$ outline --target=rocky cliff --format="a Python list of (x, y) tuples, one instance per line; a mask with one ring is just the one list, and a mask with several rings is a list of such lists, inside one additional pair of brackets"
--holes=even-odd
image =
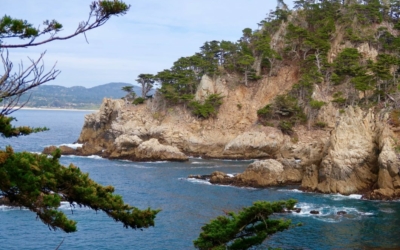
[[(261, 187), (291, 184), (297, 184), (304, 190), (326, 193), (361, 194), (370, 199), (394, 199), (400, 197), (400, 163), (396, 151), (400, 137), (396, 131), (400, 126), (400, 95), (398, 86), (400, 30), (397, 20), (384, 15), (377, 19), (374, 5), (367, 9), (355, 2), (348, 4), (336, 2), (332, 5), (320, 3), (313, 4), (313, 8), (307, 8), (293, 12), (282, 10), (275, 20), (271, 19), (258, 31), (244, 30), (243, 37), (235, 44), (214, 41), (203, 46), (201, 52), (191, 57), (180, 58), (171, 69), (159, 73), (158, 79), (162, 84), (160, 95), (148, 100), (142, 105), (127, 104), (120, 100), (105, 99), (99, 111), (86, 117), (79, 141), (83, 146), (74, 153), (84, 155), (96, 154), (112, 159), (185, 161), (191, 156), (199, 156), (209, 158), (258, 159), (245, 172), (234, 177), (218, 172), (210, 176), (210, 182)], [(216, 117), (201, 119), (193, 115), (185, 105), (196, 87), (195, 100), (202, 102), (212, 94), (223, 96), (223, 102)], [(263, 114), (258, 117), (257, 112), (260, 108)], [(366, 19), (373, 25), (366, 25)]]
[[(84, 155), (97, 154), (110, 158), (121, 158), (133, 160), (185, 160), (189, 156), (199, 156), (211, 158), (228, 158), (239, 159), (276, 157), (283, 142), (290, 141), (290, 137), (284, 135), (276, 128), (262, 126), (258, 124), (256, 110), (268, 103), (276, 95), (284, 92), (294, 84), (295, 69), (282, 68), (284, 78), (264, 79), (250, 88), (237, 83), (237, 78), (228, 76), (223, 78), (212, 79), (205, 75), (200, 84), (196, 96), (198, 100), (204, 99), (205, 96), (214, 93), (220, 93), (225, 97), (216, 119), (202, 120), (195, 117), (186, 109), (180, 106), (164, 107), (158, 99), (149, 100), (143, 105), (127, 105), (121, 100), (105, 99), (99, 111), (86, 116), (84, 126), (78, 141), (84, 144), (79, 153)], [(153, 153), (149, 154), (148, 149), (152, 148)]]
[[(195, 98), (200, 99), (211, 93), (223, 93), (224, 102), (216, 119), (200, 120), (193, 116), (183, 107), (160, 108), (161, 104), (156, 100), (149, 100), (143, 105), (127, 105), (121, 100), (105, 99), (99, 111), (86, 116), (84, 126), (78, 141), (84, 145), (75, 153), (83, 155), (97, 154), (112, 159), (126, 159), (138, 161), (159, 160), (185, 161), (190, 156), (199, 156), (211, 158), (254, 159), (269, 159), (253, 162), (245, 172), (232, 178), (219, 173), (212, 178), (212, 182), (246, 186), (262, 187), (291, 184), (299, 184), (303, 190), (330, 193), (352, 194), (358, 192), (371, 199), (392, 199), (400, 197), (400, 163), (394, 148), (396, 135), (392, 131), (385, 113), (374, 114), (373, 110), (363, 111), (357, 107), (349, 107), (340, 112), (330, 104), (322, 108), (319, 119), (327, 123), (328, 128), (307, 130), (303, 125), (295, 128), (296, 138), (285, 135), (278, 128), (261, 126), (257, 121), (256, 110), (268, 103), (272, 97), (285, 92), (293, 83), (294, 77), (289, 77), (295, 72), (285, 68), (288, 78), (274, 78), (282, 84), (270, 84), (273, 80), (266, 78), (249, 88), (236, 84), (232, 78), (220, 78), (214, 79), (204, 76)], [(237, 104), (242, 104), (240, 109)]]
[(329, 137), (307, 144), (301, 143), (295, 144), (285, 143), (281, 145), (276, 160), (269, 159), (255, 162), (250, 165), (245, 172), (234, 177), (230, 177), (219, 172), (213, 174), (210, 180), (213, 183), (229, 184), (243, 186), (263, 187), (284, 185), (298, 183), (303, 190), (327, 193), (339, 193), (347, 195), (356, 193), (363, 194), (366, 199), (396, 199), (400, 197), (400, 162), (395, 152), (394, 145), (396, 136), (392, 131), (387, 122), (387, 117), (383, 114), (379, 116), (374, 115), (372, 111), (364, 112), (359, 108), (348, 107), (337, 119), (335, 126), (330, 132)]

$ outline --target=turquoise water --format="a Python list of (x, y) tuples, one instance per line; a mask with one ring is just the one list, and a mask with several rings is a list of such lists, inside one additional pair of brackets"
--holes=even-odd
[[(277, 215), (289, 219), (295, 223), (302, 222), (304, 226), (291, 229), (273, 236), (262, 246), (256, 249), (265, 249), (269, 246), (293, 249), (400, 249), (400, 202), (378, 202), (361, 200), (359, 196), (325, 195), (299, 192), (296, 187), (263, 189), (241, 188), (211, 185), (205, 182), (185, 178), (190, 174), (208, 174), (216, 170), (231, 173), (242, 172), (250, 161), (232, 161), (192, 159), (186, 163), (112, 161), (95, 156), (89, 157), (68, 156), (60, 158), (63, 164), (73, 163), (86, 172), (90, 172), (90, 177), (102, 184), (116, 186), (116, 193), (123, 195), (125, 201), (140, 208), (152, 207), (162, 209), (156, 219), (156, 226), (143, 231), (124, 228), (101, 212), (97, 213), (86, 208), (71, 207), (64, 202), (61, 207), (69, 217), (78, 221), (78, 232), (70, 234), (50, 230), (36, 218), (35, 214), (23, 209), (0, 206), (0, 249), (55, 249), (64, 238), (63, 243), (59, 249), (193, 249), (192, 241), (198, 236), (202, 225), (227, 210), (237, 211), (257, 200), (276, 200), (294, 198), (299, 201), (298, 205), (303, 211), (299, 214)], [(0, 146), (12, 145), (16, 151), (40, 152), (45, 146), (52, 145), (70, 144), (77, 140), (83, 123), (83, 116), (89, 112), (75, 111), (47, 111), (21, 110), (15, 113), (20, 124), (50, 127), (50, 131), (19, 138), (0, 139)], [(321, 215), (310, 215), (309, 210), (319, 210)], [(347, 211), (347, 216), (336, 216), (337, 211)]]

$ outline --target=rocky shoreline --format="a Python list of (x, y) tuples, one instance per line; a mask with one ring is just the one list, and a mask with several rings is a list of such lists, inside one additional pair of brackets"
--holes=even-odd
[[(382, 112), (376, 113), (372, 109), (364, 111), (357, 107), (350, 106), (340, 111), (330, 103), (321, 108), (316, 119), (326, 124), (325, 128), (319, 129), (296, 126), (292, 136), (283, 133), (275, 127), (262, 126), (258, 121), (256, 111), (270, 101), (273, 97), (289, 88), (295, 80), (291, 75), (290, 69), (282, 69), (288, 77), (265, 80), (250, 88), (240, 85), (231, 86), (233, 79), (227, 78), (212, 79), (204, 75), (195, 98), (201, 100), (210, 93), (221, 93), (225, 98), (216, 118), (205, 120), (198, 119), (182, 106), (167, 107), (162, 98), (154, 98), (141, 105), (128, 105), (121, 100), (105, 99), (99, 111), (86, 116), (84, 125), (78, 141), (83, 147), (75, 149), (61, 147), (62, 154), (95, 155), (111, 159), (125, 159), (135, 161), (187, 161), (190, 155), (205, 158), (234, 159), (260, 159), (248, 167), (245, 172), (232, 179), (226, 179), (222, 173), (211, 177), (218, 181), (234, 185), (260, 187), (294, 184), (300, 185), (300, 189), (319, 193), (361, 194), (367, 199), (390, 200), (400, 198), (400, 163), (396, 150), (396, 140), (400, 137), (390, 124), (388, 113)], [(44, 153), (51, 153), (54, 148), (47, 148)], [(244, 103), (239, 110), (236, 103)]]

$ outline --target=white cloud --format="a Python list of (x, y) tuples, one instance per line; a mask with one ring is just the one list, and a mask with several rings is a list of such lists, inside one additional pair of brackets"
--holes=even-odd
[[(256, 28), (259, 21), (265, 18), (270, 9), (274, 9), (277, 1), (255, 0), (192, 0), (188, 1), (176, 0), (163, 1), (159, 0), (126, 0), (125, 2), (131, 4), (131, 10), (124, 16), (111, 18), (103, 27), (87, 32), (88, 45), (83, 35), (66, 41), (58, 41), (34, 48), (11, 50), (9, 55), (14, 61), (25, 60), (26, 56), (37, 57), (41, 51), (48, 50), (45, 58), (46, 66), (50, 67), (57, 60), (57, 68), (61, 69), (62, 73), (52, 84), (67, 86), (80, 85), (90, 87), (110, 82), (128, 82), (133, 83), (139, 73), (156, 73), (171, 66), (179, 57), (193, 55), (204, 42), (212, 40), (224, 40), (235, 41), (240, 38), (242, 30), (247, 27)], [(54, 0), (37, 0), (33, 1), (19, 0), (1, 0), (0, 16), (9, 15), (16, 18), (23, 18), (38, 26), (46, 19), (55, 19), (64, 25), (63, 35), (74, 31), (79, 22), (86, 19), (92, 0), (72, 0), (68, 1)]]

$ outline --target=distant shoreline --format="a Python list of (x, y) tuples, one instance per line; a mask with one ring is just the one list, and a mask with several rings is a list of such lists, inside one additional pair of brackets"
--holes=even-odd
[(59, 108), (41, 108), (25, 107), (15, 107), (15, 109), (28, 110), (39, 110), (56, 111), (98, 111), (98, 109), (75, 109)]

